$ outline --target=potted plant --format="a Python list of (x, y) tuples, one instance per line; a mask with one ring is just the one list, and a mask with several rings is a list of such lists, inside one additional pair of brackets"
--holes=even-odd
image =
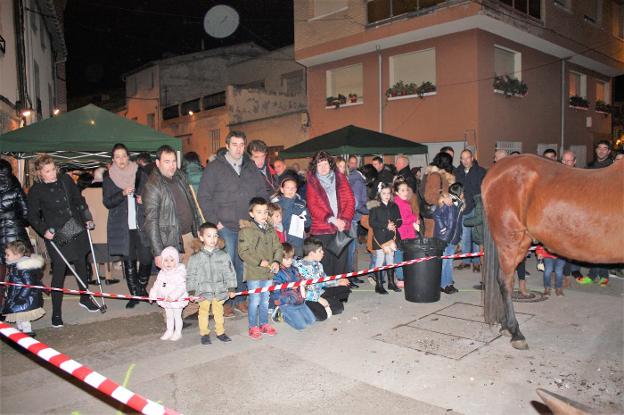
[(506, 97), (517, 96), (526, 96), (528, 92), (528, 87), (525, 82), (518, 79), (514, 77), (510, 77), (508, 74), (503, 76), (495, 76), (493, 82), (493, 86), (494, 90), (503, 92)]
[(588, 100), (580, 96), (571, 96), (569, 99), (569, 105), (576, 108), (588, 108), (589, 106)]
[(326, 105), (327, 107), (334, 106), (335, 108), (339, 108), (339, 107), (347, 102), (347, 100), (345, 96), (341, 94), (340, 93), (337, 97), (333, 96), (327, 97), (326, 100)]
[(424, 95), (425, 94), (434, 92), (438, 89), (435, 85), (428, 81), (421, 83), (421, 85), (416, 88), (416, 94), (422, 99)]
[(597, 100), (595, 104), (595, 111), (605, 113), (605, 115), (611, 114), (613, 110), (612, 107), (608, 104), (601, 100)]
[(358, 99), (358, 95), (355, 93), (349, 93), (348, 96), (350, 102), (352, 103), (356, 103)]

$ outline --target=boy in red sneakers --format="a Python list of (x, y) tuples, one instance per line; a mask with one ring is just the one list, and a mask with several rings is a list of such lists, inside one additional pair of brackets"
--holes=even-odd
[[(238, 242), (238, 253), (244, 264), (244, 277), (250, 290), (272, 286), (273, 277), (279, 270), (283, 254), (283, 248), (274, 229), (268, 222), (268, 202), (262, 198), (253, 198), (250, 202), (249, 211), (252, 221), (241, 221)], [(261, 293), (249, 295), (248, 317), (249, 327), (249, 336), (256, 341), (264, 334), (271, 336), (277, 334), (276, 330), (268, 324), (269, 291)]]

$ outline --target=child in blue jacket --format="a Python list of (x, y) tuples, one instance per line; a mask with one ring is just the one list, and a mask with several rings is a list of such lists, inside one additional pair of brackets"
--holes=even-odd
[[(454, 183), (449, 188), (449, 197), (453, 203), (448, 204), (448, 200), (440, 199), (438, 208), (435, 210), (434, 217), (435, 226), (434, 229), (434, 237), (447, 243), (447, 245), (444, 251), (444, 255), (451, 255), (455, 253), (455, 246), (460, 242), (462, 234), (462, 230), (463, 210), (464, 206), (463, 199), (463, 186), (459, 183)], [(447, 294), (453, 294), (458, 292), (453, 283), (452, 269), (453, 259), (443, 259), (442, 265), (441, 282), (441, 291)]]

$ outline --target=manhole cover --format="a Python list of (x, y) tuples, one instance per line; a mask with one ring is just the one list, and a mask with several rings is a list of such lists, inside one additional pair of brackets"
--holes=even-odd
[(512, 301), (520, 303), (529, 303), (540, 302), (544, 301), (548, 299), (548, 297), (542, 294), (544, 293), (533, 290), (529, 290), (529, 298), (525, 298), (521, 296), (519, 291), (515, 290), (512, 294)]

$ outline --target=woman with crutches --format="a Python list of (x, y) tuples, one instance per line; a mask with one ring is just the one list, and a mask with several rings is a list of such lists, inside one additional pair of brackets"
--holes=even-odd
[[(89, 251), (89, 243), (86, 226), (92, 226), (91, 215), (85, 202), (71, 178), (65, 174), (59, 174), (53, 158), (48, 155), (40, 155), (35, 162), (35, 168), (39, 180), (30, 188), (28, 195), (28, 220), (30, 224), (45, 240), (47, 250), (52, 262), (52, 287), (63, 289), (68, 263), (73, 263), (76, 270), (76, 275), (79, 279), (79, 289), (85, 289), (87, 280), (86, 257)], [(52, 317), (52, 327), (63, 327), (62, 314), (63, 292), (52, 291), (51, 295), (53, 308)], [(100, 308), (89, 295), (81, 295), (79, 304), (89, 312), (97, 312)]]
[[(131, 295), (140, 296), (148, 296), (146, 288), (151, 273), (152, 263), (152, 257), (148, 243), (143, 234), (144, 212), (141, 197), (141, 192), (147, 177), (135, 162), (129, 160), (128, 150), (124, 144), (115, 144), (111, 152), (112, 162), (111, 168), (104, 174), (103, 185), (103, 202), (108, 210), (107, 235), (108, 247), (110, 256), (122, 256), (124, 274)], [(132, 308), (140, 301), (136, 300), (129, 300), (125, 308)], [(137, 271), (136, 263), (137, 259), (140, 264)]]

